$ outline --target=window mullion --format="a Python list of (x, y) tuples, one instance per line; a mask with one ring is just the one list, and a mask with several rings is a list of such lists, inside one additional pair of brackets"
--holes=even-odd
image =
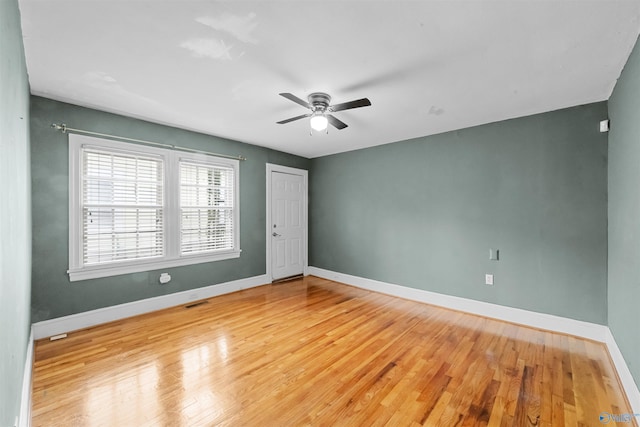
[(166, 211), (165, 222), (166, 239), (165, 242), (165, 253), (167, 257), (174, 258), (179, 257), (180, 253), (179, 247), (180, 245), (180, 223), (179, 200), (180, 194), (178, 156), (176, 152), (170, 152), (167, 157), (165, 185), (166, 191), (165, 196), (165, 207)]

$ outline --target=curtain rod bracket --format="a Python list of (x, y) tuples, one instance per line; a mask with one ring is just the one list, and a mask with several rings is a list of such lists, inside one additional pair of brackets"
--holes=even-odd
[(58, 124), (55, 123), (51, 124), (51, 127), (57, 130), (61, 130), (63, 133), (67, 133), (67, 128), (66, 124)]

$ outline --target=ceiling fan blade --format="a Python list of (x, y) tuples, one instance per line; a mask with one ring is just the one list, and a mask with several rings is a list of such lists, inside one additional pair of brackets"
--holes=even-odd
[(336, 128), (340, 130), (345, 128), (349, 126), (348, 125), (333, 116), (334, 115), (326, 114), (326, 115), (329, 123)]
[(344, 103), (333, 105), (329, 107), (329, 110), (334, 112), (361, 107), (370, 106), (371, 102), (366, 97), (361, 99), (352, 101)]
[(307, 108), (312, 109), (312, 106), (307, 102), (301, 99), (290, 93), (281, 93), (278, 95), (280, 95), (298, 104)]
[(297, 120), (311, 116), (310, 112), (309, 114), (306, 114), (298, 116), (280, 121), (276, 122), (279, 124), (284, 124)]

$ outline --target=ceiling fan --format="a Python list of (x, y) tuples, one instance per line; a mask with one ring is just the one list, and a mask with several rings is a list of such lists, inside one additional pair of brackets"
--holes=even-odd
[(319, 92), (312, 93), (307, 97), (308, 101), (303, 100), (290, 93), (280, 93), (280, 95), (304, 107), (308, 108), (312, 112), (277, 122), (279, 124), (284, 124), (311, 116), (310, 123), (312, 129), (319, 131), (326, 130), (328, 123), (340, 130), (349, 126), (329, 113), (331, 113), (361, 107), (370, 106), (371, 102), (366, 98), (338, 104), (330, 105), (331, 100), (331, 96), (325, 93)]

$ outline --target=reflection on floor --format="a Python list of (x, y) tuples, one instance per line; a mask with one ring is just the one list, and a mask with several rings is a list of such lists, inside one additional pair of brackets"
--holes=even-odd
[(486, 425), (529, 426), (599, 425), (600, 413), (620, 414), (631, 412), (604, 344), (529, 328), (379, 294), (314, 277), (299, 280), (255, 288), (214, 298), (191, 308), (177, 307), (72, 333), (61, 341), (37, 341), (33, 381), (33, 426), (284, 426), (313, 425), (336, 426)]

